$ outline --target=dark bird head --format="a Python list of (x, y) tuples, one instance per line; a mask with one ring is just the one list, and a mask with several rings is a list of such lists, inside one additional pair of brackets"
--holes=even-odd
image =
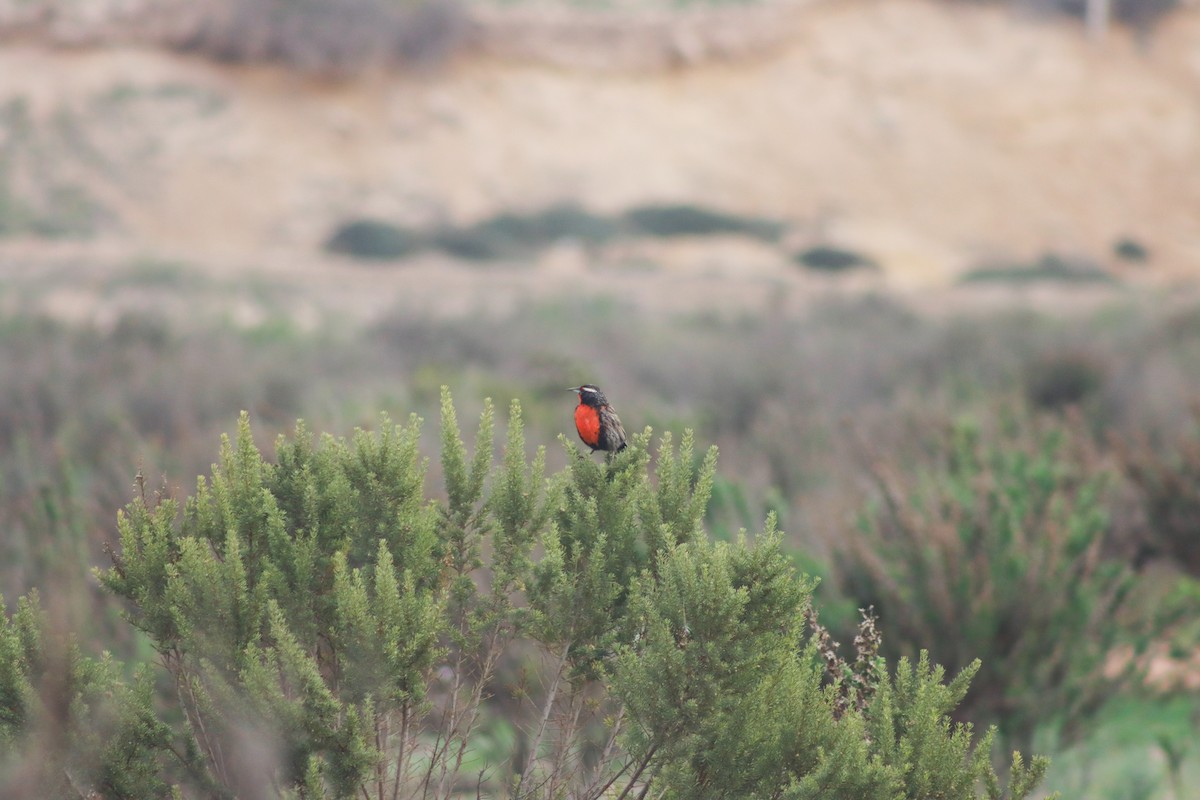
[(596, 408), (600, 408), (608, 403), (606, 396), (595, 386), (590, 384), (586, 384), (578, 387), (573, 387), (569, 389), (579, 395), (580, 403)]

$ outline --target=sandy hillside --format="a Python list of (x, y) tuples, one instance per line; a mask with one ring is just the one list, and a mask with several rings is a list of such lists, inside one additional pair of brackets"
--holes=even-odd
[[(1200, 9), (1173, 15), (1145, 51), (1119, 31), (1098, 47), (1071, 21), (1029, 19), (1001, 9), (901, 0), (808, 5), (784, 16), (755, 47), (753, 38), (710, 52), (686, 39), (672, 43), (682, 55), (673, 61), (598, 58), (596, 47), (542, 58), (496, 46), (462, 56), (431, 74), (376, 74), (351, 82), (319, 81), (267, 67), (229, 67), (148, 47), (61, 47), (17, 39), (0, 46), (0, 106), (18, 102), (35, 134), (17, 152), (9, 192), (38, 191), (39, 181), (81, 187), (104, 214), (97, 234), (81, 244), (44, 246), (118, 259), (132, 252), (235, 267), (269, 265), (315, 274), (338, 267), (323, 260), (318, 244), (344, 218), (366, 215), (412, 224), (471, 221), (503, 209), (533, 209), (564, 200), (609, 212), (648, 202), (687, 202), (786, 220), (795, 241), (843, 244), (872, 254), (894, 286), (943, 286), (971, 265), (988, 258), (1028, 258), (1047, 250), (1091, 258), (1129, 273), (1109, 256), (1114, 239), (1130, 235), (1150, 247), (1155, 259), (1142, 271), (1165, 277), (1200, 273)], [(734, 243), (638, 256), (703, 264), (707, 281), (716, 269), (770, 271), (774, 256)], [(0, 240), (0, 252), (32, 259), (42, 245), (27, 238)], [(581, 255), (548, 254), (545, 272), (578, 271)]]

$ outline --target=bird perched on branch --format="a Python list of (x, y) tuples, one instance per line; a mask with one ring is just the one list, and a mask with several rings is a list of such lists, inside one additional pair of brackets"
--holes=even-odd
[(627, 437), (616, 411), (609, 403), (605, 395), (594, 385), (587, 384), (569, 389), (578, 395), (579, 401), (574, 413), (575, 425), (581, 440), (594, 451), (602, 450), (613, 454), (624, 449), (627, 444)]

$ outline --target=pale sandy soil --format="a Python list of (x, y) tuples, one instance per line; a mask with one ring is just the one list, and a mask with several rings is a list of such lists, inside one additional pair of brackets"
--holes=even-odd
[[(40, 154), (17, 161), (9, 177), (18, 192), (48, 180), (82, 186), (107, 213), (98, 235), (82, 243), (0, 238), (0, 260), (10, 281), (30, 280), (56, 263), (78, 270), (79, 280), (54, 307), (89, 315), (86, 284), (143, 256), (183, 262), (216, 281), (259, 280), (296, 289), (300, 316), (336, 309), (366, 318), (398, 304), (450, 313), (509, 308), (523, 298), (575, 291), (606, 293), (663, 308), (785, 306), (830, 291), (828, 280), (802, 274), (775, 249), (738, 241), (630, 242), (593, 253), (566, 243), (529, 264), (492, 269), (427, 256), (402, 265), (362, 266), (324, 256), (318, 247), (340, 220), (365, 215), (416, 225), (472, 221), (501, 210), (533, 209), (568, 200), (605, 213), (648, 202), (688, 202), (789, 223), (789, 244), (829, 243), (865, 251), (882, 266), (881, 275), (856, 278), (856, 286), (919, 294), (945, 287), (983, 259), (1035, 257), (1045, 251), (1088, 257), (1135, 282), (1170, 283), (1200, 275), (1200, 9), (1172, 16), (1145, 51), (1122, 32), (1095, 46), (1071, 21), (1024, 18), (1004, 9), (908, 0), (846, 0), (793, 10), (757, 50), (742, 40), (692, 59), (685, 39), (677, 66), (648, 63), (605, 70), (591, 48), (574, 67), (557, 52), (540, 59), (494, 47), (424, 74), (376, 74), (353, 81), (318, 81), (268, 67), (228, 67), (147, 47), (56, 47), (19, 39), (0, 45), (0, 106), (20, 100), (34, 125)], [(1149, 267), (1125, 267), (1111, 258), (1112, 242), (1133, 235), (1155, 254)]]

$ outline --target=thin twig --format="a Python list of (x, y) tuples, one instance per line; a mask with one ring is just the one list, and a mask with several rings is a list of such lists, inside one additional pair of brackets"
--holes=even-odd
[(385, 775), (384, 770), (385, 766), (383, 757), (385, 733), (381, 729), (381, 716), (385, 717), (386, 714), (375, 713), (375, 740), (376, 750), (379, 756), (376, 762), (375, 770), (376, 776), (376, 788), (377, 800), (384, 800), (384, 795)]
[(602, 797), (607, 790), (625, 773), (634, 762), (631, 758), (594, 794), (591, 794), (592, 790), (590, 787), (584, 795), (584, 800), (590, 800)]
[(653, 783), (654, 778), (657, 773), (651, 776), (646, 782), (642, 790), (639, 794), (636, 800), (644, 800), (648, 793)]
[(442, 733), (440, 725), (435, 736), (434, 742), (430, 754), (429, 763), (424, 777), (422, 781), (422, 791), (421, 798), (424, 800), (427, 796), (432, 780), (437, 761), (439, 748), (441, 747)]
[(578, 726), (579, 719), (583, 705), (583, 692), (576, 687), (572, 686), (568, 705), (567, 724), (558, 731), (558, 742), (551, 772), (548, 796), (554, 797), (560, 776), (572, 753), (572, 745)]
[(533, 768), (536, 762), (540, 746), (554, 705), (557, 698), (558, 688), (565, 670), (571, 644), (569, 640), (563, 646), (561, 653), (558, 658), (553, 680), (549, 689), (537, 731), (531, 744), (525, 767), (521, 773), (514, 791), (514, 797), (519, 798), (526, 777)]
[(493, 627), (490, 637), (486, 656), (472, 693), (466, 723), (459, 732), (460, 740), (453, 767), (452, 774), (457, 775), (461, 767), (464, 756), (469, 743), (469, 739), (479, 718), (485, 689), (490, 683), (503, 648), (498, 629)]
[[(582, 793), (582, 799), (587, 800), (593, 797), (599, 797), (621, 773), (616, 776), (606, 784), (599, 793), (593, 795), (596, 785), (602, 778), (602, 771), (611, 758), (618, 734), (621, 729), (626, 708), (623, 702), (618, 709), (611, 731), (595, 770), (595, 776)], [(621, 772), (628, 768), (628, 762)]]
[(400, 742), (391, 796), (391, 800), (398, 800), (402, 777), (406, 768), (406, 761), (408, 742), (408, 734), (411, 702), (406, 699), (401, 710), (401, 721)]
[(477, 780), (477, 789), (476, 800), (482, 800), (482, 784), (484, 780), (484, 776), (488, 768), (486, 763), (480, 770)]
[(62, 771), (69, 787), (79, 796), (80, 800), (88, 800), (89, 794), (85, 792), (77, 786), (74, 780), (67, 769), (65, 767)]
[(616, 800), (624, 800), (636, 784), (638, 779), (649, 764), (658, 748), (658, 744), (654, 744), (647, 752), (635, 773), (632, 775), (628, 784)]
[(228, 777), (219, 741), (215, 741), (208, 734), (194, 689), (186, 668), (183, 664), (182, 657), (177, 651), (168, 656), (169, 668), (175, 677), (176, 687), (180, 702), (190, 725), (199, 732), (202, 745), (207, 753), (209, 762), (222, 786), (228, 788)]
[[(453, 669), (454, 677), (449, 704), (444, 713), (443, 719), (445, 726), (445, 732), (440, 749), (437, 746), (431, 755), (430, 772), (431, 777), (436, 764), (440, 763), (441, 768), (438, 778), (438, 792), (435, 797), (440, 796), (444, 788), (447, 769), (446, 758), (459, 723), (458, 700), (459, 693), (462, 687), (462, 677), (465, 661), (465, 656), (460, 649), (456, 656), (455, 664)], [(465, 620), (460, 625), (460, 631), (465, 635)]]

